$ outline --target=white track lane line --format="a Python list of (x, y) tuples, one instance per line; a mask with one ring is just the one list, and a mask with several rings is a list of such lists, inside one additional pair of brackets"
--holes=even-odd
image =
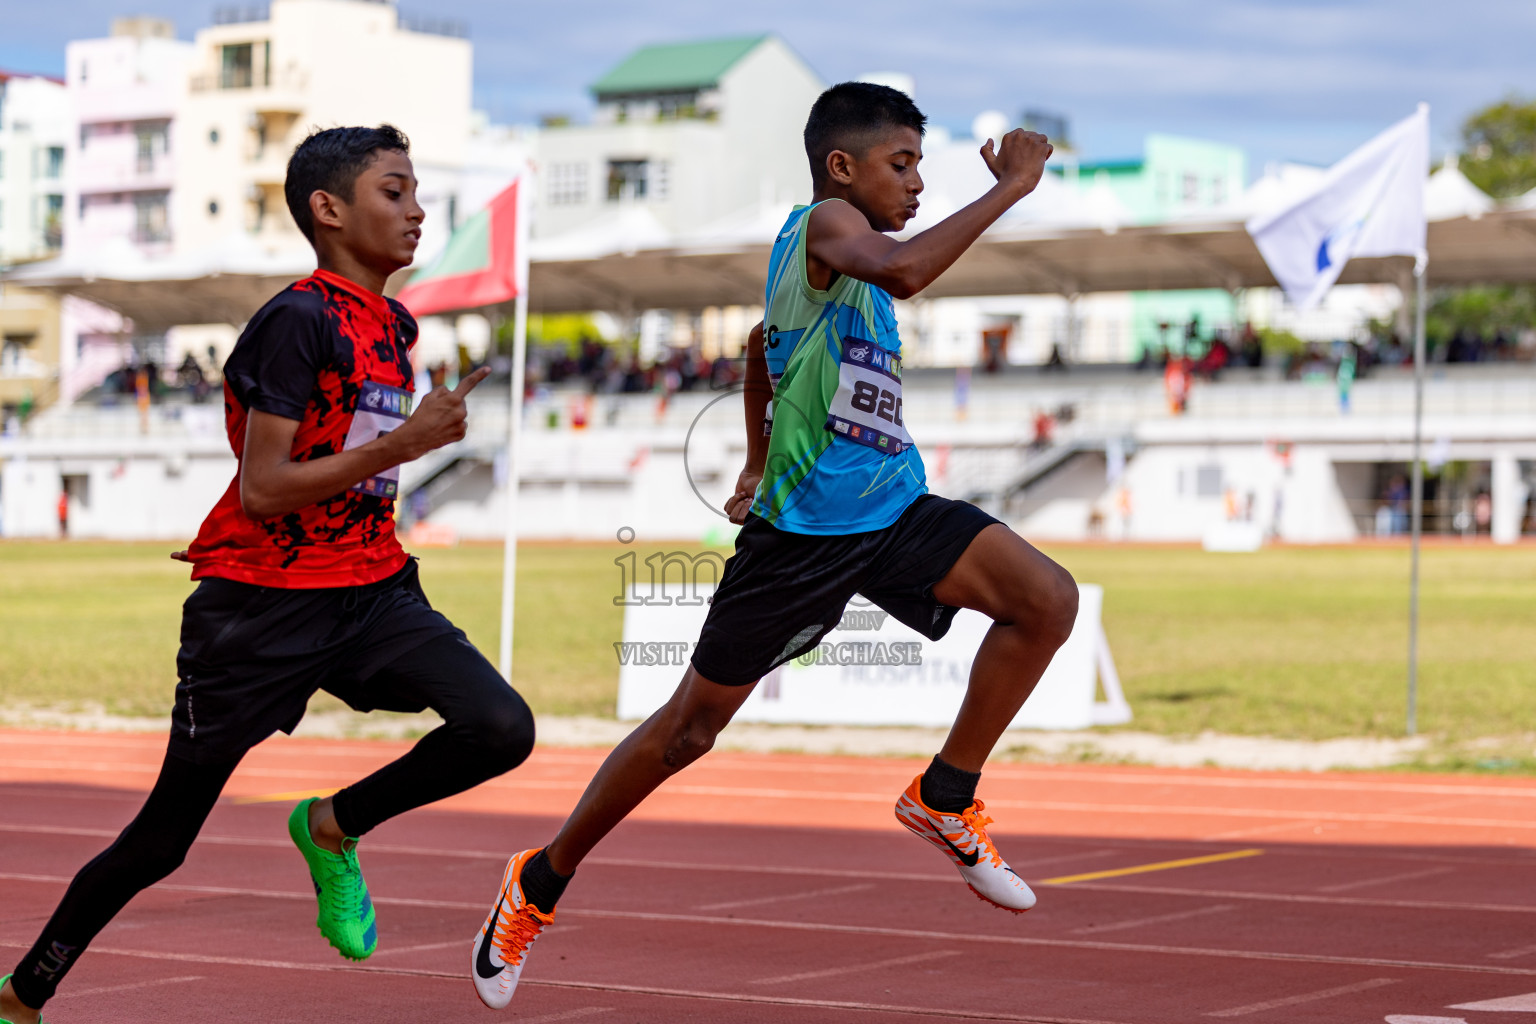
[(960, 950), (937, 950), (923, 953), (873, 962), (764, 978), (748, 982), (753, 985), (770, 985), (818, 979), (912, 964), (925, 963), (938, 959), (962, 955)]
[[(1536, 906), (1445, 901), (1424, 901), (1287, 893), (1276, 893), (1120, 884), (1112, 882), (1080, 882), (1053, 888), (1053, 892), (1080, 891), (1129, 893), (1254, 901), (1361, 907), (1378, 907), (1412, 910), (1536, 914)], [(860, 870), (798, 868), (770, 865), (722, 865), (598, 858), (593, 856), (583, 863), (655, 870), (857, 878), (896, 881), (955, 883), (954, 874), (907, 873)], [(0, 872), (0, 880), (24, 881), (48, 884), (69, 884), (70, 876), (7, 872)], [(261, 894), (266, 891), (232, 888), (187, 886), (181, 889), (218, 894)], [(252, 841), (248, 845), (290, 847), (286, 841)], [(162, 883), (157, 887), (179, 892), (175, 883)], [(373, 852), (386, 852), (386, 848), (370, 847)], [(401, 848), (393, 852), (418, 852)]]
[(1431, 877), (1451, 873), (1454, 869), (1447, 867), (1438, 867), (1339, 884), (1317, 887), (1317, 892), (1330, 894), (1346, 892), (1364, 888)]
[(761, 905), (865, 891), (875, 888), (874, 883), (862, 884), (739, 900), (698, 905), (693, 909), (702, 910), (722, 910)]
[(1402, 979), (1379, 978), (1366, 981), (1308, 993), (1304, 993), (1208, 1013), (1204, 1016), (1215, 1017), (1233, 1017), (1323, 1000), (1370, 990), (1398, 983)]
[[(1035, 1024), (1121, 1024), (1117, 1022), (1095, 1019), (1046, 1017), (1037, 1015), (1025, 1016), (1000, 1012), (942, 1009), (858, 1002), (807, 999), (743, 993), (715, 992), (613, 984), (600, 982), (568, 981), (522, 978), (519, 986), (555, 988), (658, 996), (688, 999), (833, 1010), (851, 1010), (961, 1020), (991, 1020)], [(153, 960), (199, 963), (325, 973), (359, 973), (443, 980), (457, 985), (463, 982), (463, 973), (399, 968), (386, 968), (330, 962), (325, 964), (218, 957), (199, 954), (165, 953), (93, 946), (89, 952), (99, 955), (114, 955)], [(27, 948), (23, 943), (0, 939), (0, 947)]]
[(121, 992), (140, 989), (193, 982), (203, 980), (203, 976), (183, 976), (76, 990), (66, 989), (52, 997), (50, 1002), (57, 1002), (65, 999)]
[(1501, 960), (1510, 959), (1516, 959), (1531, 955), (1536, 953), (1536, 945), (1531, 945), (1509, 950), (1487, 954), (1488, 958)]
[(554, 1024), (561, 1022), (585, 1018), (614, 1011), (615, 1007), (604, 1007), (592, 1006), (529, 1017), (517, 1017), (518, 1024)]
[[(870, 935), (938, 941), (1043, 948), (1082, 949), (1253, 961), (1351, 965), (1526, 977), (1536, 977), (1536, 968), (1527, 968), (1381, 958), (1209, 948), (973, 933), (959, 933), (799, 921), (783, 921), (694, 914), (674, 914), (567, 907), (562, 913), (568, 917), (642, 921), (663, 924), (692, 924), (853, 935)], [(151, 889), (207, 895), (235, 895), (306, 902), (314, 900), (313, 893), (202, 886), (189, 886), (159, 883)], [(483, 903), (395, 897), (374, 897), (375, 905), (483, 911)], [(215, 958), (207, 962), (247, 963), (239, 958)], [(69, 878), (52, 879), (59, 884), (68, 884)], [(0, 940), (0, 946), (19, 945), (5, 940)], [(179, 955), (157, 954), (174, 959)], [(43, 876), (29, 876), (36, 881)]]
[(1235, 909), (1235, 904), (1219, 904), (1191, 910), (1136, 919), (1089, 926), (1074, 929), (1071, 934), (1099, 934), (1108, 932), (1125, 930), (1152, 924), (1158, 924), (1189, 919), (1223, 912)]

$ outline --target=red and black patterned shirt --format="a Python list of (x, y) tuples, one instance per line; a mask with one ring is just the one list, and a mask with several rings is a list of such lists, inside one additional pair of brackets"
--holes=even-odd
[[(247, 324), (223, 369), (227, 433), (237, 460), (242, 460), (249, 409), (299, 421), (290, 458), (305, 461), (339, 453), (346, 447), (361, 396), (376, 405), (381, 395), (401, 401), (407, 413), (414, 379), (408, 352), (418, 332), (411, 314), (400, 304), (333, 273), (319, 270), (276, 295)], [(393, 484), (373, 480), (287, 514), (263, 520), (252, 519), (241, 507), (239, 467), (233, 480), (203, 524), (188, 554), (193, 564), (192, 578), (216, 577), (278, 588), (301, 589), (362, 585), (382, 579), (401, 569), (407, 557), (395, 536)]]

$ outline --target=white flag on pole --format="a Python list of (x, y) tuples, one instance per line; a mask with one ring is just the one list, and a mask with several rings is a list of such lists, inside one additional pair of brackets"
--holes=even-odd
[(1429, 167), (1428, 104), (1421, 104), (1414, 114), (1389, 128), (1333, 166), (1310, 193), (1278, 211), (1253, 217), (1246, 227), (1282, 289), (1296, 306), (1305, 311), (1319, 302), (1351, 258), (1405, 255), (1426, 259), (1426, 222), (1424, 193)]

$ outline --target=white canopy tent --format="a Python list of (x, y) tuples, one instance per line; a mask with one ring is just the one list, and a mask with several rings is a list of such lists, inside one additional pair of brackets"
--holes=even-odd
[[(1050, 294), (1273, 286), (1275, 282), (1243, 224), (1250, 215), (1283, 203), (1322, 172), (1288, 165), (1264, 176), (1229, 206), (1155, 224), (1131, 224), (1106, 184), (1097, 183), (1081, 194), (1053, 174), (981, 238), (964, 257), (924, 292), (925, 297)], [(530, 313), (607, 311), (630, 315), (651, 308), (690, 309), (760, 303), (771, 242), (789, 207), (763, 203), (689, 235), (674, 236), (644, 207), (621, 207), (600, 221), (569, 234), (530, 241)], [(307, 249), (274, 249), (244, 235), (203, 251), (156, 260), (108, 250), (17, 267), (3, 277), (14, 284), (80, 296), (123, 313), (144, 333), (188, 323), (243, 323), (273, 293), (313, 268)], [(1435, 285), (1536, 281), (1536, 195), (1497, 206), (1450, 164), (1431, 176), (1426, 195), (1430, 280)], [(991, 178), (971, 150), (955, 146), (924, 161), (929, 186), (911, 232), (929, 226), (987, 188)], [(1351, 260), (1339, 283), (1407, 283), (1410, 260)]]

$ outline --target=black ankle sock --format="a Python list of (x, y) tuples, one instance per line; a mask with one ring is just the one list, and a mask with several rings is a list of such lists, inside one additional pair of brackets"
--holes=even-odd
[(525, 900), (543, 913), (552, 913), (572, 876), (563, 876), (555, 872), (548, 860), (544, 851), (540, 850), (525, 864), (521, 874), (521, 884)]
[(933, 810), (949, 813), (963, 812), (973, 801), (981, 773), (964, 771), (949, 764), (936, 755), (922, 777), (920, 785), (920, 793), (923, 803)]

